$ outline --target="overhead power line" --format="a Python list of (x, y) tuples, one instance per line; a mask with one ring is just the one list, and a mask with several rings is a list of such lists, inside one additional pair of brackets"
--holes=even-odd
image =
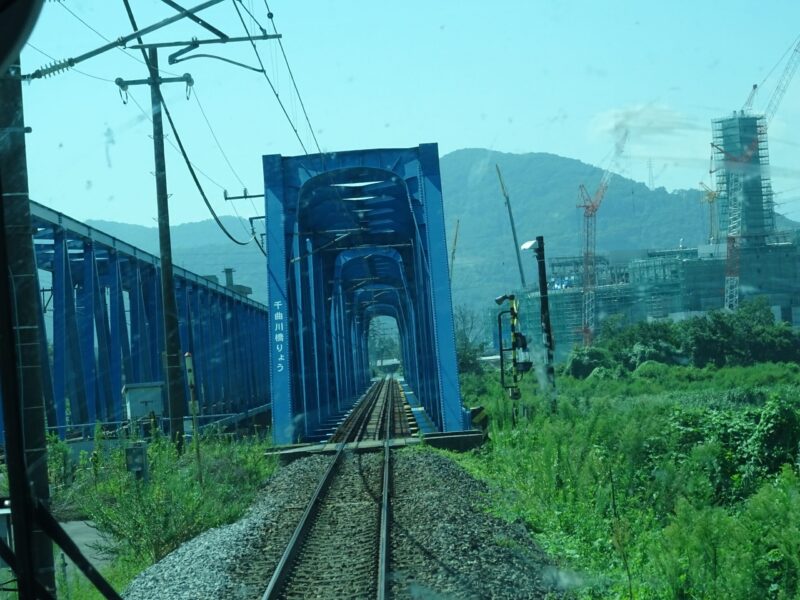
[[(238, 245), (245, 246), (253, 240), (242, 241), (233, 236), (221, 221), (219, 217), (209, 201), (192, 164), (187, 154), (168, 107), (158, 87), (156, 87), (158, 98), (166, 116), (178, 147), (198, 191), (211, 215), (218, 226), (229, 239), (234, 243)], [(134, 31), (139, 31), (128, 0), (123, 0), (129, 20)], [(144, 49), (141, 49), (142, 55), (146, 65), (152, 71), (149, 59)], [(140, 45), (143, 45), (143, 41), (140, 36), (136, 36)]]
[[(220, 153), (235, 177), (245, 190), (247, 187), (232, 164), (223, 148), (203, 107), (195, 89), (194, 97), (197, 104)], [(258, 240), (253, 227), (248, 231), (243, 222), (243, 219), (236, 207), (235, 202), (231, 202), (231, 207), (238, 218), (240, 223), (245, 230), (247, 234), (252, 236), (253, 240)], [(245, 194), (253, 210), (254, 216), (259, 214), (252, 199), (249, 195)]]
[[(114, 81), (110, 79), (95, 75), (76, 68), (71, 69), (77, 73), (96, 80), (112, 83), (114, 83)], [(58, 60), (48, 53), (42, 50), (31, 43), (27, 41), (26, 45), (37, 52), (41, 54), (47, 58), (55, 62)]]
[[(322, 151), (311, 123), (304, 103), (288, 60), (281, 38), (278, 38), (279, 47), (283, 57), (292, 83), (304, 116), (318, 152), (322, 155)], [(264, 0), (265, 6), (267, 10), (267, 16), (272, 26), (273, 30), (277, 35), (277, 28), (274, 21), (274, 13), (271, 11), (267, 0)]]
[[(45, 52), (31, 45), (33, 49), (55, 62), (50, 66), (35, 72), (25, 78), (30, 79), (51, 75), (69, 68), (76, 70), (80, 74), (105, 82), (113, 81), (74, 68), (75, 64), (115, 46), (129, 58), (146, 66), (152, 72), (151, 62), (145, 50), (142, 33), (154, 30), (175, 20), (175, 17), (167, 19), (140, 32), (137, 25), (128, 0), (122, 0), (134, 31), (130, 35), (121, 37), (113, 41), (68, 7), (62, 4), (63, 8), (74, 18), (84, 26), (106, 42), (108, 46), (90, 52), (73, 59), (58, 61)], [(221, 189), (226, 189), (206, 173), (194, 165), (189, 158), (168, 107), (159, 88), (157, 90), (158, 98), (166, 115), (177, 145), (167, 138), (167, 142), (180, 153), (207, 208), (218, 226), (231, 241), (243, 246), (254, 240), (261, 252), (265, 253), (257, 238), (253, 224), (253, 219), (250, 219), (251, 227), (249, 232), (242, 222), (242, 218), (234, 204), (232, 207), (242, 226), (251, 238), (246, 241), (237, 240), (224, 225), (211, 204), (197, 176), (198, 172)], [(308, 153), (295, 127), (269, 78), (266, 73), (253, 39), (237, 7), (237, 11), (247, 34), (242, 40), (249, 41), (259, 61), (262, 71), (306, 154)], [(214, 140), (221, 154), (239, 183), (245, 186), (222, 147), (199, 98), (195, 96), (199, 108)], [(143, 61), (129, 54), (123, 47), (124, 43), (135, 38), (139, 43)], [(194, 13), (206, 6), (216, 4), (219, 0), (210, 0), (199, 6), (185, 12), (187, 17), (200, 22)], [(249, 10), (247, 12), (261, 30), (265, 38), (271, 38)], [(131, 96), (135, 105), (148, 119), (152, 120), (137, 101)], [(206, 24), (200, 23), (207, 28), (227, 39), (225, 35)], [(254, 213), (258, 213), (251, 199), (250, 200)], [(159, 73), (172, 74), (167, 71), (158, 69)], [(119, 79), (112, 82), (119, 84)], [(279, 39), (277, 32), (275, 37)]]
[[(192, 161), (192, 165), (195, 170), (212, 184), (222, 190), (226, 190), (225, 186), (220, 183)], [(135, 105), (145, 118), (152, 123), (152, 118), (137, 100), (133, 94), (129, 92), (128, 98)], [(165, 136), (165, 141), (178, 153), (180, 153), (180, 149), (172, 140)]]
[(231, 172), (243, 188), (247, 187), (232, 164), (221, 145), (219, 140), (208, 118), (195, 88), (193, 96), (208, 127), (210, 133), (217, 147)]
[(244, 4), (241, 0), (239, 0), (243, 10), (248, 14), (251, 19), (258, 27), (263, 33), (267, 33), (265, 29), (254, 15), (252, 11), (246, 6)]
[(309, 154), (307, 149), (298, 131), (272, 81), (267, 73), (260, 55), (247, 27), (245, 20), (240, 10), (236, 0), (232, 0), (234, 7), (252, 47), (255, 54), (263, 75), (268, 85), (275, 97), (283, 113), (290, 125), (304, 153)]
[[(74, 18), (84, 26), (106, 42), (110, 43), (113, 41), (90, 24), (79, 15), (68, 7), (64, 2), (57, 2), (63, 8)], [(123, 48), (118, 48), (119, 51), (129, 58), (141, 64), (148, 64), (132, 55)], [(159, 71), (176, 77), (177, 74), (167, 71), (163, 69), (159, 69)]]

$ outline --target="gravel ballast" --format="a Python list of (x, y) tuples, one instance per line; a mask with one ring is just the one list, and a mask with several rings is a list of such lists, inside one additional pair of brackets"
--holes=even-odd
[(487, 488), (447, 457), (430, 452), (405, 452), (396, 455), (394, 461), (394, 491), (392, 509), (391, 565), (393, 570), (389, 596), (394, 599), (490, 598), (495, 599), (547, 598), (560, 596), (550, 583), (555, 570), (543, 551), (535, 544), (523, 526), (508, 523), (486, 513)]
[(124, 593), (125, 600), (169, 600), (246, 599), (261, 598), (268, 582), (269, 576), (276, 566), (313, 491), (330, 461), (330, 457), (318, 456), (298, 461), (276, 471), (259, 497), (245, 517), (233, 524), (212, 529), (189, 541), (135, 578)]
[[(394, 488), (392, 508), (389, 597), (394, 599), (493, 598), (552, 598), (560, 595), (547, 583), (555, 569), (522, 526), (505, 522), (486, 513), (487, 488), (446, 457), (431, 452), (407, 451), (393, 453)], [(296, 461), (276, 472), (246, 516), (236, 523), (208, 531), (180, 547), (161, 561), (142, 572), (129, 586), (124, 595), (127, 600), (260, 599), (310, 496), (332, 457), (317, 456)]]

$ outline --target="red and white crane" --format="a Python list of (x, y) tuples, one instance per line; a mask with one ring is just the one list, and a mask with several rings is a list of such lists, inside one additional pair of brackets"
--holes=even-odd
[(604, 173), (594, 194), (590, 195), (583, 183), (579, 185), (579, 202), (578, 207), (584, 209), (583, 232), (583, 288), (582, 329), (584, 346), (591, 344), (595, 327), (595, 318), (596, 258), (596, 216), (613, 175), (611, 170), (624, 149), (628, 136), (627, 129), (615, 145), (615, 150), (608, 169)]

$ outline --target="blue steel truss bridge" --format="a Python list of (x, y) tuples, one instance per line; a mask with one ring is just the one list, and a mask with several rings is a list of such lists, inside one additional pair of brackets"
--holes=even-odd
[[(31, 202), (34, 247), (38, 273), (39, 341), (48, 429), (62, 437), (91, 435), (96, 422), (117, 426), (126, 420), (122, 389), (125, 385), (163, 383), (162, 355), (164, 351), (163, 310), (160, 282), (160, 262), (157, 257), (45, 206)], [(269, 404), (268, 382), (263, 376), (266, 353), (267, 307), (213, 281), (180, 268), (175, 268), (175, 285), (182, 352), (191, 352), (194, 358), (200, 414), (229, 419), (268, 410)], [(191, 414), (186, 405), (183, 414)]]
[[(193, 354), (199, 412), (206, 422), (250, 417), (272, 409), (272, 435), (278, 445), (326, 438), (363, 395), (375, 374), (370, 366), (368, 333), (372, 319), (389, 317), (398, 325), (400, 386), (423, 432), (455, 432), (469, 428), (468, 412), (462, 407), (458, 380), (437, 145), (428, 143), (415, 148), (367, 150), (294, 157), (264, 156), (268, 307), (209, 279), (177, 267), (175, 271), (181, 350)], [(164, 330), (159, 258), (121, 240), (32, 201), (31, 206), (40, 316), (39, 341), (48, 429), (62, 437), (89, 436), (96, 423), (119, 426), (126, 421), (124, 386), (163, 383)]]
[(273, 409), (273, 438), (279, 444), (324, 438), (350, 410), (369, 385), (372, 377), (368, 354), (368, 333), (372, 319), (380, 317), (395, 319), (399, 338), (403, 390), (419, 421), (442, 433), (465, 430), (469, 418), (460, 401), (437, 144), (424, 144), (414, 148), (364, 150), (289, 157), (270, 155), (263, 157), (267, 238), (270, 386)]

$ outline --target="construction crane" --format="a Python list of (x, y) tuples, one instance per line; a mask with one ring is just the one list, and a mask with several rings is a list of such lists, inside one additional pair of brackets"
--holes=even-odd
[(452, 279), (457, 246), (459, 229), (460, 223), (460, 219), (457, 219), (454, 236), (453, 243), (451, 251), (450, 262), (449, 279), (452, 284)]
[[(727, 310), (735, 311), (739, 307), (740, 275), (741, 219), (743, 182), (741, 168), (726, 169), (726, 180), (728, 208), (728, 220), (727, 247), (724, 305)], [(783, 98), (800, 64), (800, 39), (798, 39), (790, 55), (786, 65), (763, 113), (763, 124), (759, 128), (758, 133), (741, 156), (734, 156), (713, 142), (712, 147), (722, 153), (726, 162), (739, 163), (749, 163), (758, 146), (758, 140), (763, 137)], [(743, 111), (749, 111), (758, 88), (755, 83), (743, 107)]]
[(625, 131), (622, 138), (616, 143), (614, 154), (608, 168), (604, 173), (594, 195), (590, 195), (583, 183), (579, 185), (579, 202), (578, 207), (584, 209), (583, 232), (583, 295), (582, 328), (584, 345), (591, 345), (595, 324), (596, 255), (596, 216), (613, 175), (611, 169), (623, 151), (629, 133)]
[(752, 105), (756, 94), (758, 89), (758, 84), (753, 84), (751, 91), (749, 95), (742, 108), (742, 112), (748, 112), (752, 109)]
[(704, 191), (703, 202), (707, 203), (709, 207), (709, 233), (708, 240), (711, 245), (717, 242), (718, 233), (717, 222), (715, 216), (715, 204), (719, 193), (711, 188), (703, 182), (698, 182)]
[(765, 120), (767, 125), (775, 115), (789, 85), (800, 65), (800, 41), (799, 39), (790, 56), (786, 66), (770, 99), (764, 112)]
[(518, 266), (521, 283), (523, 290), (527, 288), (520, 252), (520, 247), (518, 240), (510, 201), (510, 197), (504, 182), (499, 166), (496, 163), (496, 169), (502, 193), (505, 199), (505, 204), (507, 208), (510, 222), (514, 245), (516, 259)]

